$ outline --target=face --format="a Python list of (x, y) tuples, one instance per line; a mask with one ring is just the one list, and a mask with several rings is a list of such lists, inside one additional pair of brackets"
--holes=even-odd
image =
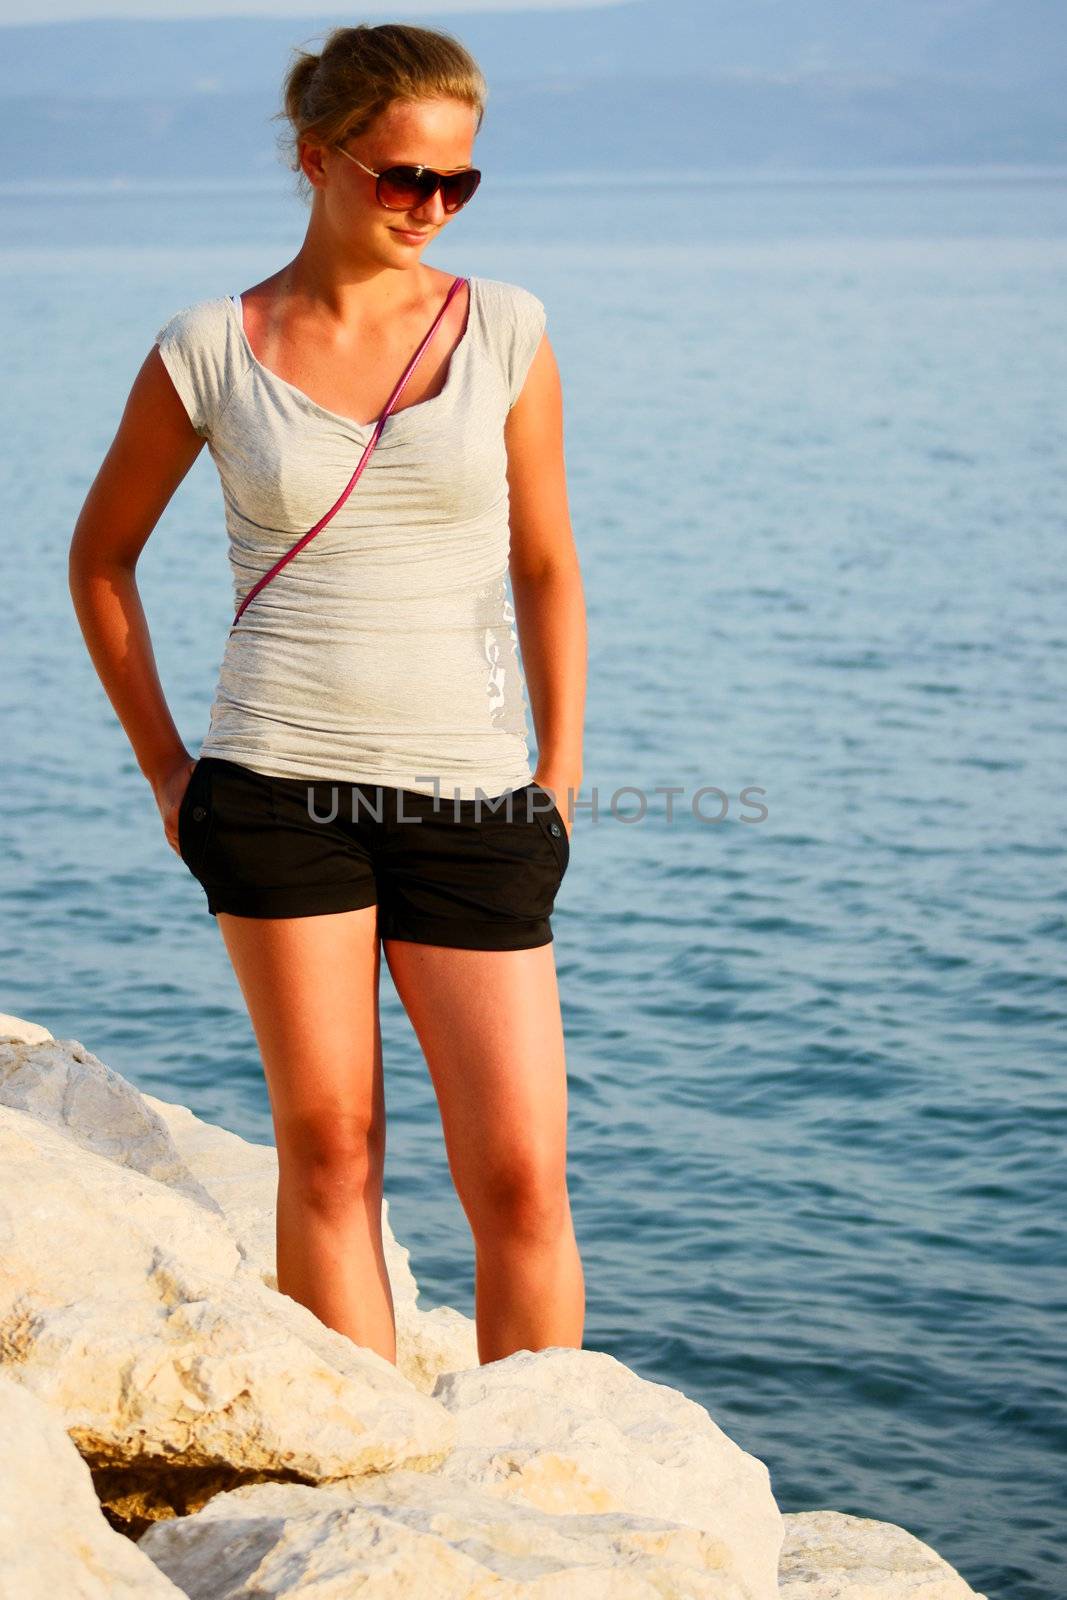
[[(300, 146), (303, 170), (314, 187), (313, 204), (338, 238), (388, 265), (411, 266), (455, 214), (445, 212), (440, 191), (409, 211), (392, 210), (382, 206), (376, 198), (376, 179), (339, 150), (305, 142)], [(428, 166), (445, 173), (474, 166), (473, 151), (477, 114), (473, 107), (447, 98), (412, 102), (393, 101), (370, 128), (343, 141), (345, 152), (376, 172), (401, 163)]]

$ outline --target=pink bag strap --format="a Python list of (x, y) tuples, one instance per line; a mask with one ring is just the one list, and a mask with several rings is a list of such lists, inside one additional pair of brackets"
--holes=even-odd
[(282, 556), (252, 587), (241, 602), (231, 625), (231, 633), (250, 602), (271, 579), (326, 525), (345, 502), (358, 481), (369, 458), (380, 437), (386, 421), (459, 288), (469, 280), (456, 276), (444, 301), (431, 326), (398, 382), (375, 426), (375, 430), (348, 484), (330, 510)]

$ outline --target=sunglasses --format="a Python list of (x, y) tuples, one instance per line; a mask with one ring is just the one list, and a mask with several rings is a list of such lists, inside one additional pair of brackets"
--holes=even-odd
[(454, 213), (467, 204), (479, 186), (481, 174), (475, 167), (454, 173), (443, 173), (421, 165), (394, 165), (378, 173), (366, 166), (340, 145), (335, 145), (339, 151), (369, 174), (376, 177), (376, 193), (379, 204), (388, 209), (402, 211), (416, 208), (429, 199), (440, 189), (445, 213)]

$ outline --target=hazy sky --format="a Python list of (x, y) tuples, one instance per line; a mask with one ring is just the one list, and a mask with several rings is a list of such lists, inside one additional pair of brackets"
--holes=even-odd
[[(311, 17), (329, 24), (353, 21), (349, 14), (324, 8), (320, 0), (250, 0), (222, 3), (218, 0), (110, 0), (107, 4), (100, 0), (0, 0), (0, 24), (45, 22), (102, 17), (186, 19), (190, 17), (254, 16)], [(562, 9), (619, 3), (619, 0), (450, 0), (445, 5), (438, 0), (404, 0), (399, 4), (390, 4), (383, 0), (364, 0), (358, 7), (358, 19), (410, 17), (425, 14), (443, 16), (451, 13)]]

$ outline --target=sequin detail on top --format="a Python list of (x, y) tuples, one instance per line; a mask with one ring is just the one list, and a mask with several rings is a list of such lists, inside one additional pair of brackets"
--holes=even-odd
[[(545, 306), (526, 289), (497, 280), (472, 277), (466, 326), (437, 395), (391, 413), (355, 490), (328, 525), (261, 590), (226, 644), (201, 754), (224, 757), (268, 775), (376, 783), (433, 794), (436, 780), (448, 796), (495, 795), (533, 781), (527, 746), (526, 694), (506, 580), (510, 539), (504, 427), (545, 328)], [(262, 573), (335, 503), (375, 426), (334, 413), (260, 364), (251, 352), (235, 297), (201, 301), (173, 317), (156, 335), (160, 351), (194, 426), (206, 440), (222, 486), (235, 606)]]

